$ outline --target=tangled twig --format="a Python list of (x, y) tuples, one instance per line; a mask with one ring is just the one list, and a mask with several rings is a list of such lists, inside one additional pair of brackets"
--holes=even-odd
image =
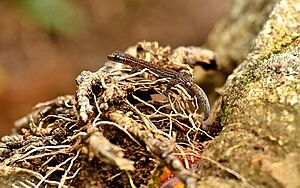
[[(126, 66), (107, 61), (105, 66), (95, 72), (83, 71), (77, 78), (78, 89), (75, 96), (68, 96), (60, 97), (45, 103), (38, 104), (32, 113), (26, 116), (16, 123), (17, 136), (8, 136), (3, 138), (0, 147), (0, 168), (5, 170), (25, 173), (34, 176), (36, 180), (29, 183), (37, 187), (49, 184), (60, 187), (75, 186), (77, 177), (82, 175), (91, 174), (110, 173), (105, 177), (101, 176), (96, 178), (99, 184), (106, 184), (107, 186), (146, 185), (157, 178), (153, 177), (160, 165), (165, 165), (183, 182), (189, 187), (195, 187), (196, 177), (191, 166), (198, 160), (191, 160), (191, 156), (199, 154), (201, 150), (201, 141), (213, 139), (203, 128), (203, 117), (197, 113), (199, 106), (196, 98), (190, 95), (186, 89), (179, 86), (172, 88), (171, 92), (165, 93), (169, 81), (165, 79), (160, 79), (152, 72), (146, 69), (136, 72), (130, 72)], [(194, 49), (178, 49), (173, 51), (168, 47), (161, 47), (156, 43), (142, 42), (127, 51), (135, 55), (158, 64), (179, 70), (184, 69), (188, 72), (192, 71), (190, 66), (195, 59), (199, 60), (204, 57), (192, 53), (200, 52)], [(125, 182), (124, 177), (131, 177)], [(123, 169), (131, 172), (123, 173)], [(24, 179), (23, 184), (27, 184)]]

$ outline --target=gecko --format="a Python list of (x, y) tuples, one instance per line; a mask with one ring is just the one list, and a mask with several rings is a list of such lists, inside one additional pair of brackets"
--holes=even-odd
[(182, 72), (178, 72), (174, 70), (169, 68), (165, 68), (144, 60), (140, 59), (134, 57), (129, 54), (118, 51), (116, 51), (110, 55), (107, 56), (108, 59), (112, 61), (124, 64), (131, 66), (134, 70), (139, 71), (145, 69), (145, 68), (153, 72), (162, 78), (166, 78), (169, 82), (167, 85), (166, 91), (168, 92), (171, 88), (178, 84), (185, 88), (186, 88), (193, 92), (194, 94), (200, 102), (200, 105), (203, 111), (204, 115), (203, 119), (206, 120), (208, 119), (210, 112), (210, 104), (208, 98), (206, 94), (199, 86), (194, 83), (193, 84), (192, 77), (188, 73)]

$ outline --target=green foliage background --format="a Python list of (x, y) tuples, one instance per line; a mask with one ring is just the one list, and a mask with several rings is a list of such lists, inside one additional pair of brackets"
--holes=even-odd
[(82, 29), (86, 21), (86, 17), (84, 13), (74, 2), (67, 0), (18, 0), (17, 4), (23, 14), (32, 21), (39, 26), (44, 28), (52, 32), (65, 36), (70, 36), (74, 35), (77, 31)]

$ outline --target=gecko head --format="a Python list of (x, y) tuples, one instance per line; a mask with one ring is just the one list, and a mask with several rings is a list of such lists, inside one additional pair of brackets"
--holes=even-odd
[(121, 63), (124, 61), (123, 54), (122, 56), (123, 53), (119, 51), (117, 51), (113, 52), (110, 56), (109, 54), (107, 57), (109, 60)]

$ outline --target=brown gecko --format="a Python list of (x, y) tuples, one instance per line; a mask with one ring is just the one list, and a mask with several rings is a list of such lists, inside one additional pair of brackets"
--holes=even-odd
[(126, 53), (120, 52), (121, 51), (117, 51), (107, 56), (109, 60), (120, 63), (130, 65), (134, 70), (138, 71), (142, 70), (146, 68), (158, 75), (159, 77), (166, 78), (169, 82), (167, 86), (166, 91), (167, 92), (174, 86), (178, 84), (190, 90), (196, 95), (200, 102), (200, 105), (202, 108), (204, 115), (203, 119), (206, 120), (208, 119), (210, 112), (210, 106), (209, 101), (206, 94), (205, 93), (199, 86), (193, 83), (192, 78), (188, 73), (182, 72), (177, 72), (174, 70), (167, 68), (161, 67), (155, 64), (146, 61), (141, 59), (138, 59)]

